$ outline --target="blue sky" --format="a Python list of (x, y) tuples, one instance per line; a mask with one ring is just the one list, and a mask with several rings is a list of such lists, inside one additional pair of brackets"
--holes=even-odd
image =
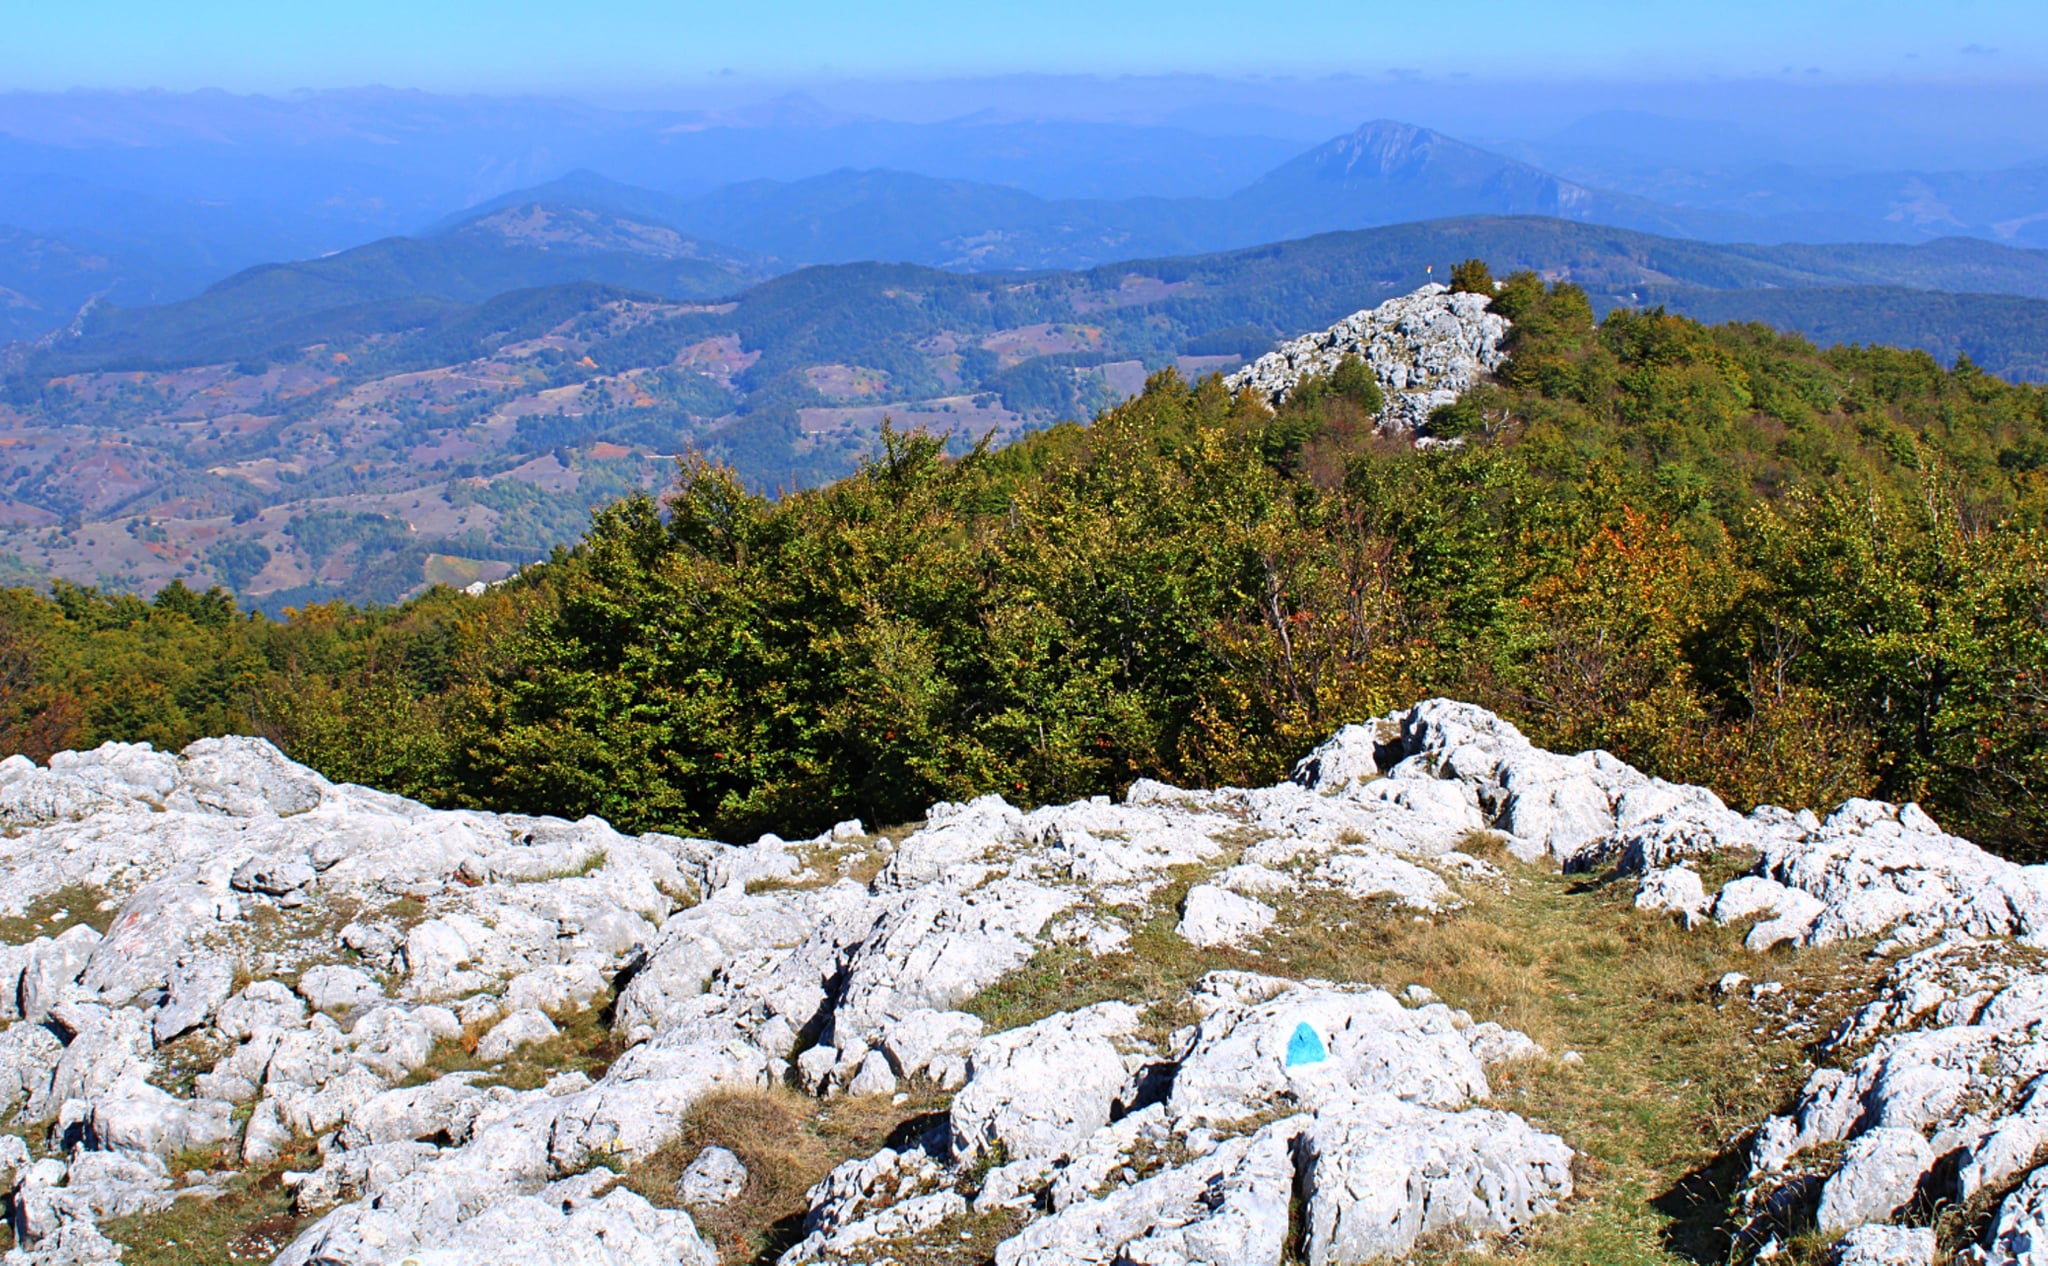
[(439, 90), (628, 90), (713, 77), (724, 71), (755, 78), (972, 75), (1010, 71), (1433, 74), (1461, 71), (1492, 77), (1691, 78), (1794, 75), (1832, 79), (2041, 79), (2048, 70), (2048, 4), (2041, 0), (1586, 0), (1578, 3), (1484, 0), (1290, 0), (1286, 4), (1187, 0), (1039, 0), (1032, 4), (920, 0), (868, 4), (811, 0), (598, 0), (231, 0), (0, 1), (0, 88), (218, 86), (247, 92), (382, 83)]

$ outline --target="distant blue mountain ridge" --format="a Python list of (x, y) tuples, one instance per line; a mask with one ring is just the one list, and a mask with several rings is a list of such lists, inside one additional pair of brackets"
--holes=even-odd
[[(1466, 215), (1538, 215), (1709, 242), (1870, 241), (1907, 244), (1964, 235), (2021, 247), (2048, 245), (2048, 166), (1975, 173), (1822, 175), (1783, 164), (1752, 168), (1715, 182), (1674, 168), (1641, 171), (1587, 146), (1516, 147), (1517, 157), (1409, 124), (1380, 119), (1272, 166), (1292, 146), (1266, 137), (1219, 138), (1113, 125), (962, 121), (938, 126), (840, 119), (797, 100), (766, 110), (683, 123), (656, 117), (586, 136), (562, 120), (518, 118), (492, 131), (493, 115), (406, 118), (371, 115), (418, 167), (424, 154), (441, 159), (430, 173), (374, 168), (369, 124), (256, 173), (238, 168), (274, 140), (235, 138), (249, 151), (238, 158), (183, 137), (134, 152), (35, 144), (0, 135), (0, 340), (32, 338), (67, 325), (87, 298), (130, 307), (183, 298), (240, 269), (417, 228), (413, 240), (439, 239), (484, 215), (525, 204), (551, 204), (634, 218), (690, 236), (724, 259), (749, 261), (731, 282), (805, 264), (884, 260), (974, 271), (1090, 267), (1117, 260), (1219, 251), (1335, 231)], [(562, 255), (582, 253), (581, 278), (694, 296), (723, 284), (716, 272), (679, 267), (657, 275), (622, 257), (600, 266), (601, 251), (558, 242), (530, 284), (563, 280)], [(1085, 193), (1154, 186), (1177, 196), (1047, 196), (1024, 187)], [(705, 186), (710, 176), (765, 167), (794, 174)], [(549, 155), (589, 158), (589, 165), (549, 179)], [(1145, 158), (1128, 177), (1108, 179), (1116, 154)], [(1193, 172), (1173, 175), (1165, 149), (1182, 154)], [(1526, 159), (1553, 155), (1567, 175)], [(510, 192), (463, 196), (481, 182)], [(473, 300), (474, 284), (446, 293)]]

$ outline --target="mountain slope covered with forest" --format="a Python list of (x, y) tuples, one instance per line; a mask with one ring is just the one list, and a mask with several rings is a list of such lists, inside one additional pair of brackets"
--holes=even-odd
[(1881, 347), (1823, 351), (1756, 326), (1705, 327), (1676, 316), (1618, 311), (1597, 322), (1583, 291), (1521, 275), (1493, 303), (1514, 324), (1501, 373), (1429, 422), (1462, 444), (1423, 451), (1377, 439), (1352, 389), (1297, 391), (1279, 413), (1167, 372), (1089, 425), (1062, 424), (1002, 449), (949, 459), (940, 439), (898, 434), (850, 480), (768, 501), (727, 468), (694, 460), (663, 502), (631, 497), (599, 512), (582, 543), (480, 599), (438, 591), (409, 606), (362, 613), (317, 606), (278, 626), (178, 586), (151, 603), (73, 590), (11, 598), (18, 677), (7, 734), (28, 751), (122, 735), (173, 744), (210, 727), (254, 724), (321, 769), (446, 803), (486, 803), (694, 831), (802, 821), (828, 804), (887, 820), (930, 800), (1004, 788), (1035, 798), (1080, 795), (1143, 775), (1222, 783), (1270, 777), (1305, 740), (1400, 698), (1440, 692), (1494, 706), (1557, 747), (1605, 746), (1650, 771), (1712, 785), (1734, 803), (1818, 801), (1866, 791), (1923, 801), (1988, 844), (2033, 848), (2048, 728), (2026, 688), (2048, 651), (2035, 593), (2048, 447), (2048, 393)]

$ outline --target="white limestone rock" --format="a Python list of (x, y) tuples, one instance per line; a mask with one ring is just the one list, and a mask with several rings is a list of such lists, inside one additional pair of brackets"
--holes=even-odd
[(17, 1180), (13, 1196), (13, 1218), (20, 1241), (37, 1250), (44, 1241), (61, 1236), (66, 1225), (91, 1225), (110, 1219), (160, 1211), (173, 1204), (172, 1184), (161, 1160), (154, 1155), (80, 1151), (67, 1164), (50, 1159), (31, 1166)]
[(857, 1095), (895, 1094), (898, 1082), (887, 1057), (880, 1050), (868, 1050), (862, 1057), (860, 1062), (843, 1083), (844, 1094)]
[(949, 1089), (965, 1082), (968, 1060), (976, 1042), (982, 1037), (985, 1027), (983, 1020), (969, 1013), (921, 1008), (908, 1013), (889, 1027), (881, 1037), (880, 1048), (901, 1078), (925, 1075)]
[(2032, 1266), (2048, 1253), (2048, 1165), (2033, 1171), (2001, 1202), (1980, 1251), (1974, 1257), (1975, 1266)]
[(1174, 1078), (1168, 1113), (1181, 1125), (1227, 1124), (1248, 1119), (1284, 1102), (1313, 1107), (1336, 1099), (1381, 1092), (1426, 1106), (1453, 1109), (1490, 1094), (1485, 1072), (1452, 1012), (1441, 1004), (1410, 1009), (1385, 991), (1344, 989), (1234, 973), (1211, 973), (1197, 990), (1196, 1005), (1207, 1012), (1197, 1025)]
[(348, 1012), (377, 1005), (385, 1001), (383, 990), (370, 976), (356, 968), (336, 965), (310, 967), (300, 978), (297, 989), (315, 1011)]
[[(1834, 1059), (1756, 1136), (1751, 1181), (1764, 1200), (1798, 1156), (1846, 1143), (1841, 1166), (1806, 1163), (1835, 1219), (1882, 1203), (1920, 1162), (1905, 1134), (1945, 1159), (1933, 1197), (1966, 1200), (2022, 1178), (1984, 1251), (2026, 1256), (2029, 1165), (2048, 1132), (2048, 1063), (2040, 1054), (2048, 981), (2008, 938), (2042, 939), (2043, 871), (2012, 867), (1944, 834), (1916, 808), (1852, 802), (1827, 818), (1766, 808), (1738, 816), (1703, 789), (1662, 784), (1605, 753), (1550, 754), (1492, 713), (1436, 699), (1341, 732), (1303, 764), (1303, 782), (1209, 792), (1138, 783), (1120, 803), (1103, 797), (1022, 812), (995, 797), (937, 808), (871, 884), (755, 885), (802, 875), (799, 851), (771, 837), (744, 848), (518, 815), (439, 811), (297, 770), (266, 746), (241, 739), (170, 756), (137, 747), (0, 764), (1, 911), (86, 883), (120, 903), (108, 937), (83, 928), (0, 951), (1, 1025), (0, 1095), (77, 1146), (80, 1179), (44, 1172), (45, 1241), (89, 1240), (87, 1181), (162, 1198), (154, 1179), (109, 1180), (111, 1163), (149, 1166), (187, 1142), (213, 1147), (237, 1104), (250, 1106), (241, 1152), (252, 1164), (277, 1158), (295, 1137), (322, 1139), (322, 1164), (298, 1186), (306, 1229), (284, 1263), (456, 1260), (584, 1219), (531, 1257), (611, 1251), (688, 1262), (700, 1246), (662, 1212), (602, 1203), (603, 1163), (651, 1155), (705, 1093), (795, 1076), (822, 1094), (881, 1093), (914, 1076), (960, 1091), (934, 1138), (817, 1195), (806, 1251), (827, 1258), (932, 1227), (968, 1207), (1042, 1212), (1001, 1253), (1014, 1260), (1259, 1261), (1284, 1238), (1290, 1146), (1316, 1132), (1331, 1261), (1441, 1215), (1460, 1238), (1520, 1226), (1558, 1199), (1557, 1152), (1517, 1118), (1478, 1110), (1490, 1065), (1542, 1055), (1526, 1035), (1471, 1020), (1424, 995), (1215, 972), (1192, 995), (1198, 1020), (1161, 1049), (1138, 1040), (1134, 997), (993, 1035), (959, 1007), (1057, 940), (1109, 952), (1151, 913), (1174, 868), (1244, 856), (1190, 894), (1184, 924), (1197, 933), (1203, 906), (1270, 909), (1307, 885), (1449, 909), (1461, 881), (1512, 882), (1454, 851), (1476, 831), (1494, 832), (1515, 855), (1637, 875), (1643, 907), (1754, 921), (1752, 946), (1881, 935), (1897, 959), (1877, 995), (1827, 1040)], [(479, 1052), (494, 1062), (553, 1032), (546, 1017), (598, 1004), (615, 983), (620, 1058), (596, 1081), (577, 1073), (524, 1092), (461, 1075), (398, 1089), (443, 1040), (491, 1027)], [(1740, 849), (1760, 860), (1708, 903), (1688, 859)], [(175, 1096), (155, 1084), (166, 1041), (215, 1061)], [(1012, 1159), (966, 1191), (960, 1177), (999, 1141)], [(1419, 1215), (1373, 1201), (1410, 1185), (1429, 1194)], [(279, 904), (300, 941), (275, 940)], [(1164, 1156), (1199, 1158), (1136, 1180)]]
[(431, 1161), (439, 1149), (427, 1141), (399, 1140), (334, 1148), (325, 1155), (319, 1168), (309, 1173), (295, 1175), (294, 1211), (301, 1216), (316, 1215), (341, 1204), (384, 1189)]
[(1806, 938), (1824, 910), (1824, 903), (1807, 893), (1761, 876), (1746, 876), (1727, 882), (1715, 899), (1711, 912), (1718, 923), (1729, 924), (1760, 914), (1768, 916), (1754, 925), (1745, 940), (1745, 946), (1754, 952), (1762, 952), (1786, 941), (1801, 942)]
[(1075, 913), (1053, 923), (1046, 931), (1046, 936), (1055, 943), (1079, 945), (1093, 957), (1099, 958), (1128, 951), (1131, 940), (1131, 932), (1120, 924), (1087, 914)]
[(988, 857), (994, 860), (1010, 854), (1009, 873), (1014, 878), (1050, 878), (1092, 888), (1103, 904), (1140, 904), (1162, 885), (1171, 867), (1208, 862), (1222, 851), (1221, 837), (1241, 825), (1228, 818), (1204, 812), (1191, 803), (1172, 806), (1113, 804), (1104, 796), (1064, 806), (1046, 806), (1022, 816), (1018, 840)]
[(1697, 873), (1685, 864), (1647, 869), (1640, 877), (1635, 903), (1637, 909), (1671, 912), (1680, 916), (1688, 928), (1695, 926), (1706, 918), (1711, 902)]
[(235, 1137), (234, 1104), (216, 1100), (183, 1100), (147, 1083), (126, 1079), (104, 1096), (91, 1100), (83, 1124), (84, 1143), (95, 1151), (150, 1154), (167, 1159), (180, 1153), (214, 1145)]
[(202, 954), (178, 963), (168, 983), (166, 999), (153, 1019), (153, 1038), (159, 1046), (205, 1024), (226, 1001), (233, 987), (235, 972), (234, 964), (223, 955)]
[(561, 1030), (544, 1014), (536, 1010), (514, 1011), (500, 1021), (478, 1041), (477, 1057), (487, 1062), (500, 1062), (522, 1046), (546, 1041), (558, 1035)]
[(635, 1193), (616, 1187), (603, 1196), (583, 1199), (550, 1189), (500, 1202), (459, 1223), (445, 1239), (407, 1254), (424, 1266), (471, 1266), (479, 1262), (516, 1262), (524, 1266), (581, 1266), (596, 1262), (617, 1262), (640, 1266), (717, 1266), (718, 1254), (702, 1239), (687, 1212), (655, 1208)]
[(1425, 426), (1432, 409), (1452, 402), (1506, 360), (1503, 344), (1510, 322), (1488, 310), (1489, 299), (1475, 294), (1453, 293), (1444, 285), (1430, 285), (1346, 318), (1327, 329), (1292, 340), (1224, 379), (1232, 393), (1247, 393), (1272, 406), (1285, 402), (1303, 377), (1329, 374), (1346, 355), (1357, 355), (1370, 368), (1385, 392), (1386, 404), (1376, 421), (1381, 432), (1410, 435)]
[(1359, 725), (1346, 725), (1297, 763), (1292, 772), (1293, 781), (1309, 790), (1328, 795), (1349, 791), (1378, 777), (1381, 772), (1376, 762), (1377, 736), (1371, 728)]
[(1118, 1039), (1128, 1038), (1138, 1027), (1138, 1009), (1123, 1003), (1105, 1003), (1054, 1015), (1028, 1026), (985, 1037), (972, 1048), (967, 1082), (951, 1101), (950, 1120), (954, 1150), (969, 1162), (1000, 1143), (1010, 1159), (1062, 1155), (1108, 1122), (1114, 1103), (1129, 1078)]
[(45, 1026), (29, 1023), (15, 1023), (0, 1031), (0, 1119), (10, 1115), (16, 1107), (33, 1098), (47, 1098), (47, 1090), (55, 1069), (64, 1051), (64, 1043)]
[(1913, 1228), (1892, 1226), (1879, 1223), (1867, 1223), (1850, 1231), (1834, 1247), (1831, 1266), (1934, 1266), (1938, 1246), (1935, 1231), (1931, 1228)]
[[(1041, 1198), (1056, 1212), (1080, 1201), (1096, 1199), (1119, 1184), (1132, 1161), (1142, 1152), (1156, 1156), (1171, 1143), (1172, 1136), (1163, 1103), (1154, 1102), (1092, 1133), (1043, 1176), (1051, 1179)], [(1043, 1177), (1032, 1174), (1029, 1185), (1036, 1187)], [(976, 1201), (989, 1194), (986, 1185)]]
[(1071, 907), (1078, 897), (1070, 890), (1017, 880), (998, 880), (964, 894), (938, 887), (915, 892), (877, 921), (872, 933), (852, 956), (833, 1021), (834, 1032), (876, 1042), (896, 1020), (916, 1009), (952, 1010), (1030, 958), (1037, 939), (1052, 917)]
[(809, 1208), (804, 1225), (805, 1237), (778, 1258), (780, 1266), (791, 1266), (816, 1260), (841, 1261), (854, 1249), (877, 1240), (922, 1231), (967, 1210), (965, 1198), (945, 1188), (948, 1175), (925, 1150), (885, 1148), (870, 1157), (844, 1161), (807, 1193)]
[(1912, 944), (1942, 935), (1980, 937), (2014, 936), (2038, 943), (2048, 939), (2048, 895), (2021, 866), (1994, 857), (1966, 841), (1946, 834), (1916, 805), (1896, 806), (1876, 801), (1848, 800), (1827, 817), (1818, 829), (1768, 840), (1762, 850), (1757, 871), (1816, 900), (1820, 911), (1798, 938), (1805, 945), (1889, 933)]
[(53, 1120), (66, 1101), (91, 1101), (111, 1095), (117, 1087), (146, 1083), (150, 1069), (146, 1059), (153, 1046), (150, 1021), (142, 1011), (128, 1007), (112, 1010), (62, 1004), (51, 1013), (51, 1020), (72, 1034), (51, 1072), (48, 1083), (36, 1086), (22, 1112), (31, 1123)]
[(1189, 890), (1176, 931), (1181, 938), (1199, 947), (1240, 946), (1256, 938), (1272, 925), (1277, 915), (1273, 908), (1215, 884), (1199, 884)]
[[(1851, 1017), (1837, 1038), (1862, 1032), (1869, 1014), (1948, 1013), (1955, 1022), (1883, 1035), (1845, 1068), (1821, 1068), (1811, 1075), (1797, 1096), (1790, 1116), (1769, 1118), (1759, 1128), (1751, 1155), (1751, 1181), (1766, 1181), (1808, 1150), (1886, 1128), (1923, 1136), (1950, 1134), (1942, 1153), (1961, 1147), (1959, 1182), (1983, 1181), (1981, 1174), (2008, 1166), (2003, 1150), (2022, 1146), (2031, 1132), (2027, 1119), (2048, 1119), (2048, 1093), (2031, 1090), (2020, 1103), (2013, 1100), (2045, 1070), (2036, 1033), (2048, 1020), (2048, 978), (2023, 972), (1987, 996), (1969, 998), (1955, 1011), (1930, 999), (1904, 999), (1940, 980), (1943, 956), (1928, 955), (1897, 964), (1888, 979), (1895, 993)], [(1881, 1176), (1882, 1155), (1873, 1155), (1867, 1188)], [(1838, 1202), (1843, 1209), (1861, 1208), (1861, 1200), (1850, 1202), (1846, 1182)], [(1917, 1158), (1909, 1139), (1891, 1140)], [(2002, 1142), (1996, 1137), (2009, 1127), (2012, 1133)]]
[(1333, 856), (1321, 863), (1311, 876), (1311, 882), (1340, 889), (1353, 898), (1362, 901), (1384, 897), (1409, 908), (1434, 913), (1456, 904), (1456, 895), (1446, 882), (1435, 873), (1397, 857), (1375, 852)]
[(279, 896), (291, 893), (313, 882), (319, 874), (305, 857), (290, 855), (258, 854), (239, 866), (231, 877), (230, 886), (237, 891)]
[(1303, 1133), (1304, 1181), (1308, 1202), (1307, 1260), (1313, 1266), (1334, 1266), (1407, 1256), (1419, 1237), (1435, 1233), (1510, 1234), (1525, 1227), (1571, 1195), (1571, 1150), (1560, 1138), (1537, 1131), (1514, 1114), (1478, 1109), (1454, 1113), (1438, 1112), (1385, 1095), (1367, 1094), (1320, 1110)]
[(24, 756), (14, 755), (0, 762), (0, 822), (11, 827), (32, 827), (81, 818), (96, 811), (136, 807), (151, 808), (162, 806), (177, 784), (180, 764), (174, 755), (155, 752), (148, 743), (109, 743), (88, 752), (59, 752), (52, 756), (47, 768), (40, 768)]
[(105, 1238), (94, 1224), (84, 1221), (62, 1223), (53, 1234), (39, 1241), (31, 1248), (16, 1247), (0, 1259), (7, 1266), (100, 1266), (121, 1262), (124, 1247)]
[(1194, 1266), (1225, 1262), (1247, 1266), (1279, 1266), (1286, 1252), (1294, 1166), (1290, 1151), (1302, 1125), (1298, 1118), (1289, 1118), (1223, 1143), (1204, 1157), (1115, 1190), (1098, 1199), (1072, 1201), (1055, 1214), (1035, 1220), (996, 1248), (997, 1266), (1061, 1266), (1081, 1262), (1141, 1262), (1164, 1266)]
[(215, 1020), (216, 1026), (224, 1036), (233, 1039), (249, 1039), (260, 1031), (304, 1028), (307, 1021), (307, 1005), (287, 986), (276, 980), (260, 980), (253, 982), (221, 1005)]
[(1484, 1068), (1517, 1061), (1543, 1058), (1547, 1053), (1544, 1047), (1525, 1034), (1490, 1021), (1475, 1025), (1465, 1031), (1464, 1035), (1471, 1050)]
[(1823, 1233), (1840, 1232), (1869, 1222), (1885, 1220), (1909, 1202), (1935, 1162), (1935, 1154), (1925, 1138), (1915, 1129), (1878, 1127), (1850, 1141), (1839, 1169), (1824, 1185), (1816, 1222)]
[(22, 1018), (31, 1023), (42, 1020), (79, 980), (104, 937), (87, 924), (77, 924), (53, 939), (38, 938), (24, 948), (19, 989), (19, 1011)]
[(481, 1074), (462, 1072), (445, 1075), (425, 1085), (381, 1091), (349, 1109), (334, 1141), (344, 1150), (355, 1151), (387, 1143), (440, 1140), (447, 1146), (461, 1146), (471, 1134), (475, 1121), (492, 1104), (491, 1094), (470, 1084)]
[(317, 808), (333, 786), (322, 776), (289, 760), (267, 740), (242, 736), (200, 739), (184, 749), (179, 760), (178, 792), (189, 797), (201, 808), (238, 817), (293, 816)]
[(570, 963), (538, 967), (521, 973), (512, 979), (500, 1003), (506, 1011), (533, 1010), (559, 1015), (585, 1010), (609, 992), (610, 986), (605, 973), (595, 961), (582, 960)]
[(683, 1172), (676, 1185), (676, 1196), (687, 1206), (698, 1208), (715, 1208), (730, 1204), (741, 1195), (748, 1177), (748, 1169), (735, 1153), (723, 1147), (705, 1147)]
[(1270, 897), (1283, 896), (1297, 891), (1298, 884), (1288, 875), (1265, 866), (1247, 863), (1230, 867), (1217, 875), (1214, 882), (1218, 886), (1247, 897)]

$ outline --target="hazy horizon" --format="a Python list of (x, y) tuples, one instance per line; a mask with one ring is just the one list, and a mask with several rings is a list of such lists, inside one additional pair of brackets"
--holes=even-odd
[(460, 91), (616, 89), (726, 73), (783, 80), (827, 76), (977, 75), (1031, 71), (1109, 73), (1380, 73), (1391, 70), (1484, 75), (1703, 77), (1817, 73), (1829, 77), (2040, 75), (2048, 66), (2048, 35), (2038, 6), (2022, 0), (1966, 0), (1936, 7), (1899, 0), (1813, 0), (1800, 4), (1737, 0), (1711, 6), (1650, 6), (1609, 0), (1565, 6), (1476, 1), (1432, 7), (1302, 0), (1277, 18), (1228, 0), (1130, 0), (1113, 6), (1066, 0), (962, 6), (915, 0), (861, 6), (770, 0), (744, 6), (628, 0), (579, 9), (533, 0), (458, 0), (432, 5), (366, 0), (347, 6), (264, 6), (244, 0), (172, 7), (117, 0), (104, 6), (26, 6), (11, 15), (6, 42), (35, 56), (11, 58), (7, 85), (278, 89), (381, 81)]

